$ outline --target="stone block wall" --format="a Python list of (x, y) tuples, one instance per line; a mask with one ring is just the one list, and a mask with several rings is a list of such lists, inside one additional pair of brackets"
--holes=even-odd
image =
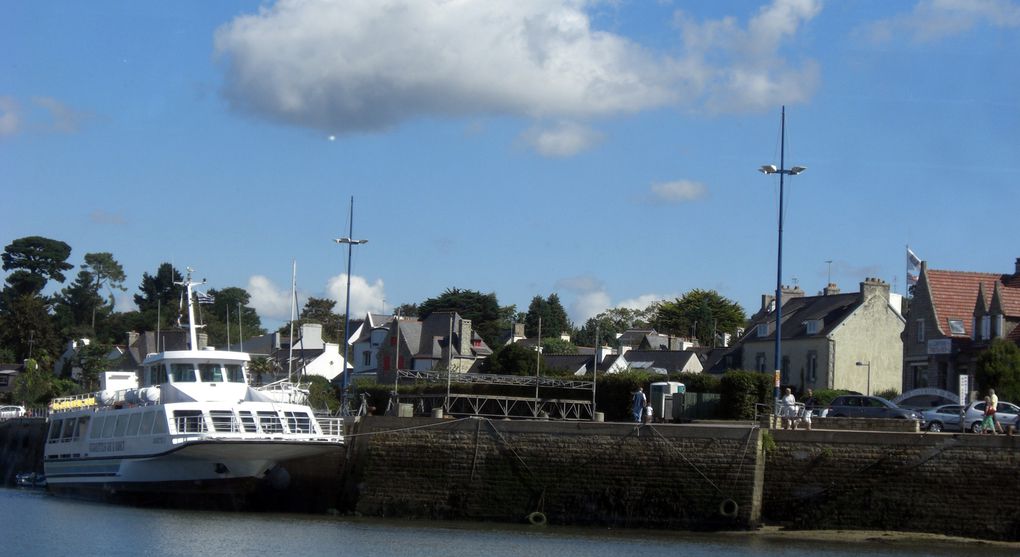
[(927, 532), (999, 540), (1020, 540), (1020, 437), (940, 434), (826, 431), (780, 431), (769, 432), (764, 443), (766, 467), (762, 512), (764, 521), (801, 529), (870, 529)]
[(518, 522), (539, 510), (550, 523), (698, 529), (737, 529), (755, 526), (760, 518), (762, 467), (759, 429), (750, 426), (710, 427), (683, 425), (606, 424), (587, 422), (497, 421), (485, 419), (439, 420), (373, 417), (360, 422), (350, 440), (345, 495), (348, 510), (372, 516), (470, 519)]
[(43, 418), (17, 418), (0, 421), (0, 486), (4, 485), (9, 486), (15, 485), (15, 478), (17, 474), (24, 472), (43, 473), (43, 453), (47, 421)]

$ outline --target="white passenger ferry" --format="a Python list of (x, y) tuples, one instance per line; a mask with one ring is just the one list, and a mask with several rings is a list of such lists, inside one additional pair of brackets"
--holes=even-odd
[(307, 405), (279, 402), (247, 385), (247, 353), (207, 349), (198, 351), (190, 273), (186, 281), (191, 349), (148, 354), (139, 372), (119, 372), (123, 384), (89, 395), (53, 400), (44, 455), (44, 469), (51, 492), (108, 499), (139, 495), (139, 502), (181, 502), (199, 495), (242, 496), (262, 490), (285, 490), (291, 478), (286, 466), (299, 459), (322, 457), (322, 466), (338, 466), (343, 448), (342, 421), (337, 418), (318, 419)]

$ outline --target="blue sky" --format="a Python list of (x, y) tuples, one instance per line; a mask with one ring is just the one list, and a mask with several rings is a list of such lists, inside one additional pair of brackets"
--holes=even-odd
[(516, 2), (414, 0), (150, 2), (0, 1), (0, 6), (0, 166), (4, 204), (0, 241), (36, 234), (68, 242), (76, 266), (88, 252), (110, 251), (129, 274), (120, 309), (127, 309), (144, 272), (154, 272), (162, 260), (192, 267), (214, 287), (243, 286), (269, 326), (288, 318), (292, 260), (301, 296), (333, 297), (342, 311), (347, 252), (332, 240), (347, 233), (349, 199), (354, 196), (354, 236), (370, 242), (353, 250), (352, 315), (425, 300), (453, 287), (496, 293), (501, 304), (525, 310), (532, 297), (557, 292), (576, 324), (609, 307), (640, 307), (696, 289), (715, 289), (752, 313), (776, 281), (778, 179), (755, 172), (760, 165), (779, 162), (780, 106), (787, 105), (787, 166), (804, 165), (809, 171), (786, 181), (783, 281), (815, 294), (830, 277), (846, 292), (867, 277), (880, 277), (903, 291), (906, 244), (934, 268), (1012, 273), (1020, 192), (1020, 1), (997, 0), (699, 2), (544, 0)]

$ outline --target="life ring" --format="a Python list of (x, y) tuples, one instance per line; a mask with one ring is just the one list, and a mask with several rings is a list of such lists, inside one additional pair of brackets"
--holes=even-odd
[(527, 515), (527, 519), (530, 524), (536, 526), (544, 526), (547, 522), (547, 518), (545, 514), (539, 511), (535, 511)]
[(719, 510), (720, 515), (730, 518), (738, 516), (739, 506), (737, 502), (731, 498), (727, 498), (720, 503)]

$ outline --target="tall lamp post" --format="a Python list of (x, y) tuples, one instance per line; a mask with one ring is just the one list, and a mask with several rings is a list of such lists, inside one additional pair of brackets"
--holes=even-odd
[(779, 168), (772, 164), (760, 166), (759, 171), (766, 175), (779, 174), (780, 180), (778, 233), (777, 277), (776, 286), (776, 295), (775, 299), (776, 307), (774, 393), (774, 402), (778, 410), (780, 395), (781, 371), (781, 336), (782, 314), (782, 262), (784, 179), (785, 175), (797, 175), (803, 172), (807, 168), (802, 166), (794, 166), (789, 169), (785, 169), (785, 105), (781, 112), (781, 155)]
[(857, 361), (856, 366), (867, 366), (867, 390), (866, 394), (870, 397), (871, 391), (870, 387), (871, 381), (871, 364), (870, 360), (868, 361)]
[(349, 233), (347, 237), (335, 238), (336, 244), (346, 244), (348, 248), (347, 261), (347, 280), (346, 289), (345, 322), (344, 331), (342, 340), (344, 344), (344, 351), (341, 410), (342, 415), (349, 415), (349, 404), (348, 406), (349, 373), (348, 367), (349, 361), (349, 344), (348, 340), (350, 319), (351, 262), (352, 262), (352, 250), (353, 246), (367, 243), (368, 240), (357, 240), (353, 239), (353, 195), (350, 201), (349, 224)]

